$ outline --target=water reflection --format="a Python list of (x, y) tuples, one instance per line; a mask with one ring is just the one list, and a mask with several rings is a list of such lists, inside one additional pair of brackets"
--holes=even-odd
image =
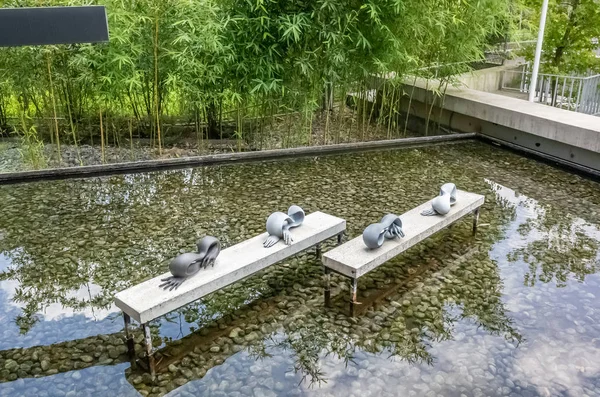
[[(0, 384), (0, 396), (25, 396), (38, 397), (71, 396), (102, 396), (110, 394), (125, 397), (132, 397), (141, 395), (122, 377), (122, 373), (128, 364), (122, 364), (109, 367), (96, 367), (62, 373), (43, 378), (36, 378), (22, 379), (6, 384)], [(94, 393), (89, 392), (94, 389)]]
[(509, 246), (513, 248), (507, 254), (507, 259), (512, 262), (523, 262), (529, 265), (528, 271), (524, 276), (524, 284), (533, 287), (539, 281), (545, 283), (553, 282), (558, 287), (564, 287), (571, 278), (584, 283), (586, 276), (596, 273), (600, 264), (599, 251), (600, 231), (596, 225), (587, 222), (580, 218), (553, 206), (540, 204), (537, 200), (520, 195), (513, 190), (493, 182), (488, 181), (502, 202), (506, 205), (518, 208), (517, 220), (508, 234), (510, 238), (499, 242), (498, 246)]
[[(599, 185), (548, 167), (479, 143), (270, 163), (0, 187), (0, 321), (0, 394), (30, 394), (68, 380), (82, 393), (104, 395), (112, 383), (133, 385), (138, 392), (149, 395), (301, 395), (483, 395), (594, 395), (600, 374), (596, 361), (600, 329), (594, 320), (600, 314), (598, 260)], [(444, 182), (451, 180), (464, 189), (487, 194), (476, 239), (471, 236), (467, 220), (437, 235), (361, 280), (360, 300), (371, 303), (356, 320), (346, 317), (348, 286), (336, 278), (335, 309), (323, 309), (320, 265), (311, 253), (296, 257), (153, 323), (156, 344), (165, 346), (161, 353), (163, 370), (156, 384), (125, 363), (121, 318), (112, 305), (113, 293), (164, 271), (167, 260), (182, 250), (191, 250), (197, 237), (213, 233), (228, 246), (262, 232), (265, 217), (283, 202), (297, 202), (309, 211), (322, 210), (348, 219), (349, 237), (359, 235), (363, 227), (384, 212), (402, 213), (427, 199)], [(88, 383), (68, 375), (81, 370), (95, 372), (98, 381)]]
[(600, 277), (597, 273), (600, 252), (598, 245), (600, 230), (596, 224), (592, 224), (560, 208), (517, 193), (513, 190), (489, 181), (499, 196), (506, 204), (515, 208), (515, 220), (508, 225), (503, 239), (499, 240), (490, 252), (490, 257), (497, 258), (505, 285), (504, 301), (516, 320), (527, 333), (535, 335), (524, 349), (516, 350), (511, 367), (514, 381), (531, 384), (538, 395), (595, 395), (598, 389), (598, 378), (600, 371), (596, 358), (600, 352), (600, 345), (596, 342), (600, 329), (593, 318), (600, 313), (600, 306), (596, 298), (600, 289)]

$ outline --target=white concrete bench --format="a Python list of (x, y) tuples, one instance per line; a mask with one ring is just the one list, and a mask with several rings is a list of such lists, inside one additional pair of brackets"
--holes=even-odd
[(373, 250), (367, 248), (363, 241), (362, 235), (355, 238), (325, 253), (322, 258), (325, 272), (326, 283), (325, 290), (325, 305), (330, 306), (330, 270), (350, 278), (352, 282), (350, 309), (351, 315), (354, 315), (355, 305), (360, 303), (356, 301), (357, 284), (360, 277), (415, 245), (433, 234), (450, 225), (464, 216), (474, 212), (473, 233), (476, 231), (479, 212), (479, 208), (484, 204), (485, 197), (481, 195), (458, 190), (456, 203), (447, 215), (424, 216), (420, 215), (421, 211), (431, 207), (431, 200), (407, 212), (400, 216), (403, 226), (405, 237), (400, 239), (386, 239), (381, 247)]
[(272, 247), (264, 249), (263, 244), (268, 234), (264, 233), (223, 250), (217, 258), (214, 266), (202, 270), (187, 280), (177, 289), (171, 291), (160, 288), (161, 280), (170, 276), (169, 272), (115, 294), (115, 303), (123, 312), (130, 356), (133, 358), (133, 339), (129, 331), (130, 319), (133, 318), (141, 324), (145, 335), (146, 347), (150, 370), (154, 374), (155, 366), (148, 322), (173, 311), (281, 261), (313, 246), (317, 245), (317, 255), (320, 255), (320, 243), (338, 235), (338, 244), (346, 227), (346, 220), (320, 212), (315, 212), (306, 216), (302, 225), (291, 230), (294, 241), (289, 246), (280, 241)]

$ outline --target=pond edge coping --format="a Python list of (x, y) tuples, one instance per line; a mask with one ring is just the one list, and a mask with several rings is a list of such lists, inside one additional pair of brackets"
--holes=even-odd
[(484, 134), (476, 133), (476, 138), (483, 142), (500, 147), (515, 152), (520, 155), (534, 159), (550, 165), (555, 166), (567, 171), (595, 181), (600, 181), (600, 173), (597, 169), (590, 168), (584, 165), (573, 162), (538, 151), (516, 144)]
[(78, 178), (140, 172), (147, 172), (229, 163), (250, 162), (311, 156), (316, 156), (395, 148), (415, 145), (447, 142), (472, 139), (477, 138), (478, 133), (453, 133), (455, 134), (426, 137), (402, 138), (385, 140), (303, 147), (242, 152), (223, 153), (188, 157), (152, 160), (96, 165), (58, 168), (50, 169), (0, 173), (0, 185), (59, 179)]

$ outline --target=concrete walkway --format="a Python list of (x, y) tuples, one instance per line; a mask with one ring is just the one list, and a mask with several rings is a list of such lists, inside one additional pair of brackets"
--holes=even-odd
[[(474, 90), (466, 88), (448, 87), (443, 102), (444, 110), (440, 122), (454, 130), (465, 132), (477, 132), (489, 137), (506, 142), (510, 146), (518, 146), (575, 166), (600, 172), (600, 118), (590, 115), (530, 102), (509, 95)], [(426, 80), (416, 80), (411, 113), (416, 112), (417, 117), (422, 117), (434, 99), (434, 94), (426, 88)], [(412, 87), (408, 86), (404, 89), (411, 93)], [(436, 86), (430, 80), (428, 87)], [(421, 103), (420, 108), (414, 103)], [(436, 97), (436, 104), (440, 102)], [(435, 111), (430, 114), (439, 113)]]

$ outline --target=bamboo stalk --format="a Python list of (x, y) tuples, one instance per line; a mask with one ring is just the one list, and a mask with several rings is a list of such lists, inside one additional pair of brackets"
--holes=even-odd
[[(378, 127), (381, 126), (383, 118), (384, 112), (384, 108), (386, 100), (387, 83), (385, 81), (383, 84), (382, 98), (381, 103), (379, 109), (379, 113), (377, 117), (377, 123), (376, 123)], [(389, 130), (386, 135), (386, 136), (389, 140)], [(383, 79), (380, 80), (384, 81)]]
[(73, 140), (76, 150), (77, 157), (79, 162), (80, 166), (83, 166), (83, 162), (81, 156), (77, 140), (76, 132), (74, 126), (71, 109), (70, 102), (71, 102), (68, 97), (69, 95), (68, 91), (66, 91), (67, 99), (67, 106), (69, 117), (70, 124)]
[(362, 87), (361, 91), (362, 101), (362, 121), (361, 125), (362, 133), (362, 140), (364, 141), (366, 137), (366, 133), (365, 129), (367, 108), (367, 98), (366, 85), (364, 79), (363, 80), (361, 85)]
[(392, 115), (394, 107), (394, 100), (395, 94), (397, 90), (393, 87), (392, 88), (392, 95), (389, 108), (388, 116), (387, 129), (387, 133), (388, 139), (391, 138), (391, 129)]
[(159, 106), (158, 81), (158, 37), (159, 31), (158, 16), (158, 12), (156, 12), (155, 17), (154, 55), (154, 95), (156, 118), (156, 127), (158, 144), (159, 156), (163, 155), (162, 154), (161, 129), (160, 124), (160, 116), (159, 114), (160, 110)]
[(88, 126), (90, 134), (90, 143), (92, 147), (92, 149), (94, 148), (93, 131), (91, 119), (88, 119)]
[(100, 122), (100, 127), (101, 147), (101, 161), (104, 165), (105, 161), (105, 151), (104, 136), (103, 121), (102, 108), (101, 106), (99, 110)]
[[(437, 127), (438, 131), (440, 129), (443, 112), (448, 84), (448, 80), (445, 80), (444, 90), (442, 94), (442, 98), (440, 108), (439, 114), (438, 116)], [(451, 128), (450, 124), (448, 127)]]
[(51, 71), (51, 63), (50, 56), (48, 53), (47, 58), (47, 65), (49, 80), (53, 110), (55, 128), (56, 140), (58, 159), (60, 165), (62, 162), (62, 156), (60, 142), (57, 114), (55, 97), (53, 83)]
[(194, 125), (195, 123), (196, 143), (198, 152), (201, 152), (201, 145), (200, 128), (199, 111), (197, 105), (195, 105), (194, 108), (194, 114), (195, 120)]
[[(425, 94), (424, 99), (425, 109), (427, 109), (429, 92), (428, 90), (429, 88), (429, 76), (426, 80), (425, 90)], [(425, 133), (427, 137), (428, 128), (427, 124), (428, 120), (426, 122), (426, 128)]]
[(403, 136), (406, 136), (408, 123), (410, 112), (412, 100), (414, 93), (417, 78), (415, 75), (414, 79), (409, 100), (406, 117), (404, 128)]
[(220, 138), (222, 141), (223, 137), (222, 118), (223, 114), (223, 99), (221, 95), (219, 98), (219, 132)]
[(330, 114), (329, 107), (325, 110), (326, 114), (326, 119), (324, 135), (324, 144), (327, 144), (327, 141), (329, 129), (329, 124)]
[(133, 137), (133, 131), (132, 120), (130, 117), (128, 125), (129, 129), (130, 147), (130, 159), (133, 161), (135, 158), (134, 154)]
[(243, 135), (243, 116), (241, 110), (244, 110), (239, 106), (238, 105), (237, 117), (238, 121), (237, 142), (237, 148), (238, 152), (241, 152), (241, 146)]
[(342, 87), (342, 95), (337, 116), (339, 125), (336, 132), (336, 143), (340, 143), (341, 135), (340, 135), (343, 130), (345, 130), (345, 121), (346, 101), (346, 97), (347, 89), (344, 88), (346, 87)]
[(426, 122), (425, 136), (428, 136), (429, 127), (431, 116), (435, 102), (437, 98), (438, 97), (437, 92), (439, 92), (443, 83), (443, 79), (439, 84), (437, 91), (433, 93), (433, 96), (431, 105), (429, 109), (427, 117)]
[(202, 106), (202, 111), (205, 122), (202, 129), (201, 130), (201, 147), (203, 151), (205, 148), (205, 146), (204, 142), (205, 136), (207, 137), (209, 133), (209, 128), (210, 128), (208, 120), (207, 109), (206, 105), (204, 102)]

